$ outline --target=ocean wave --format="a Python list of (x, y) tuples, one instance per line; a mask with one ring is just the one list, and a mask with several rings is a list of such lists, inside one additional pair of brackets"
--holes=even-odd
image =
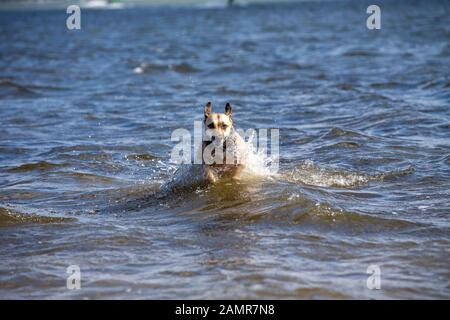
[(32, 98), (37, 97), (40, 95), (38, 93), (32, 90), (30, 86), (23, 85), (6, 79), (0, 79), (0, 98)]
[(57, 217), (52, 217), (33, 214), (28, 214), (22, 213), (1, 207), (0, 208), (0, 227), (2, 227), (20, 224), (31, 223), (41, 224), (54, 223), (66, 222), (77, 221), (73, 218)]
[(349, 137), (367, 137), (367, 136), (363, 134), (356, 131), (348, 130), (337, 127), (334, 127), (330, 129), (322, 138), (333, 138), (346, 136)]
[(383, 180), (411, 174), (415, 171), (414, 167), (409, 166), (409, 167), (387, 172), (372, 174), (361, 173), (335, 169), (323, 168), (315, 164), (310, 160), (305, 160), (294, 168), (283, 175), (284, 179), (290, 182), (323, 187), (352, 188), (366, 185), (371, 181), (383, 181)]
[(149, 153), (144, 153), (142, 154), (130, 154), (125, 156), (125, 160), (146, 161), (150, 161), (159, 159), (161, 158), (157, 156)]
[(42, 161), (38, 161), (40, 162), (27, 163), (11, 168), (7, 171), (12, 172), (27, 172), (37, 170), (43, 171), (45, 170), (49, 170), (64, 166), (63, 164), (51, 163), (52, 162)]
[(138, 74), (158, 72), (173, 71), (177, 72), (178, 73), (194, 73), (200, 71), (200, 70), (187, 63), (160, 64), (148, 63), (141, 63), (141, 64), (133, 69), (133, 73)]

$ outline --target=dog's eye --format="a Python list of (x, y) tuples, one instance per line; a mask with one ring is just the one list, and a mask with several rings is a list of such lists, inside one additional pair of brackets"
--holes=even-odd
[(213, 123), (212, 123), (208, 125), (208, 128), (213, 129), (215, 128), (215, 124)]
[(225, 129), (229, 126), (227, 124), (223, 124), (221, 125), (222, 129)]

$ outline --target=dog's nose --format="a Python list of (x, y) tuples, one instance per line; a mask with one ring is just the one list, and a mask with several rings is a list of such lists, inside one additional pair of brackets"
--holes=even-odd
[(216, 136), (212, 136), (211, 138), (211, 142), (212, 140), (214, 142), (216, 138)]

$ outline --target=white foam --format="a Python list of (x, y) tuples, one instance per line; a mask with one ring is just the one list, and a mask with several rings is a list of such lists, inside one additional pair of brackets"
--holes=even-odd
[(243, 178), (252, 176), (269, 178), (278, 176), (278, 166), (275, 166), (275, 163), (279, 161), (278, 156), (269, 156), (266, 151), (266, 149), (258, 149), (251, 143), (252, 139), (250, 138), (248, 142), (245, 142), (248, 153), (246, 159), (245, 168), (242, 173), (243, 174)]
[[(258, 150), (253, 144), (251, 138), (245, 143), (246, 145), (245, 169), (242, 171), (241, 180), (247, 180), (257, 178), (274, 178), (278, 176), (278, 166), (274, 166), (278, 161), (278, 157), (268, 156), (265, 149)], [(183, 164), (178, 167), (171, 180), (162, 187), (162, 189), (167, 191), (176, 188), (183, 188), (194, 187), (204, 185), (207, 181), (204, 168), (204, 165), (198, 164)]]
[(310, 160), (306, 160), (299, 166), (295, 167), (292, 171), (285, 175), (286, 181), (298, 182), (303, 184), (327, 187), (354, 187), (367, 184), (370, 180), (370, 176), (361, 173), (344, 171), (342, 170), (333, 170), (320, 167), (314, 164), (314, 162)]

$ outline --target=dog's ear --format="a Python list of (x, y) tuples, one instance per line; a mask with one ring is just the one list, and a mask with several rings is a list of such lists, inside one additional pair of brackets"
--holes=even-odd
[(211, 113), (212, 111), (212, 106), (211, 102), (207, 102), (206, 106), (205, 104), (204, 113), (204, 115), (205, 121)]
[(231, 117), (232, 113), (232, 107), (230, 103), (227, 103), (225, 107), (225, 114), (230, 117)]

